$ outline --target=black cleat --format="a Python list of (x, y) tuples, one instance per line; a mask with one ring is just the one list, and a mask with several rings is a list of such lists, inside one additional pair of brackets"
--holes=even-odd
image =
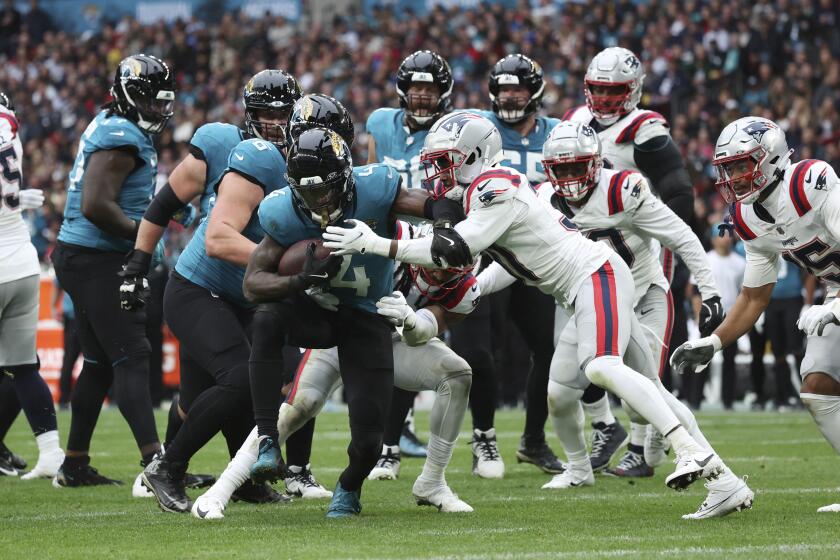
[(53, 486), (57, 488), (62, 487), (79, 487), (92, 486), (123, 485), (122, 481), (108, 478), (99, 474), (97, 470), (89, 465), (89, 456), (85, 461), (80, 464), (68, 463), (66, 459), (53, 479)]
[(527, 437), (523, 435), (520, 441), (520, 446), (516, 454), (518, 463), (529, 463), (534, 465), (544, 472), (550, 474), (562, 474), (565, 469), (564, 465), (557, 457), (544, 439), (537, 441), (530, 441)]
[(593, 431), (590, 460), (593, 472), (599, 472), (608, 467), (612, 458), (617, 451), (626, 444), (629, 438), (627, 432), (620, 423), (617, 421), (612, 424), (608, 425), (602, 422), (592, 424)]
[[(27, 463), (24, 459), (7, 448), (4, 443), (0, 442), (0, 464), (7, 461), (12, 467), (18, 471), (22, 471), (26, 469)], [(0, 467), (0, 474), (7, 474), (2, 472), (2, 467)]]
[(208, 487), (216, 482), (215, 476), (208, 474), (202, 474), (186, 473), (185, 478), (185, 488), (198, 489)]
[(641, 478), (652, 477), (655, 470), (646, 463), (642, 452), (632, 451), (628, 450), (615, 467), (606, 469), (604, 473), (611, 476), (631, 478)]
[(288, 503), (292, 501), (291, 497), (278, 492), (268, 484), (255, 484), (249, 480), (245, 480), (247, 481), (232, 494), (232, 500), (235, 502), (239, 501), (254, 504), (277, 503)]
[(183, 463), (171, 463), (156, 457), (145, 469), (142, 474), (143, 483), (155, 496), (161, 509), (168, 512), (179, 513), (190, 513), (192, 502), (186, 493), (184, 483), (187, 464)]

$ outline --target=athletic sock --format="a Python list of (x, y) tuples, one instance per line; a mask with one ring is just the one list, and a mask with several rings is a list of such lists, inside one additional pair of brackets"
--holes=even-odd
[(629, 443), (634, 446), (643, 448), (645, 440), (647, 429), (647, 425), (631, 422), (630, 437)]
[(226, 505), (235, 491), (249, 479), (251, 467), (257, 459), (258, 453), (258, 440), (257, 429), (254, 428), (239, 450), (213, 485), (205, 494), (216, 498)]
[(611, 410), (608, 396), (605, 393), (601, 398), (596, 401), (590, 403), (582, 402), (583, 409), (589, 417), (591, 423), (595, 424), (601, 422), (607, 425), (611, 425), (617, 422)]
[(444, 482), (444, 472), (452, 457), (455, 442), (448, 442), (443, 440), (436, 435), (432, 434), (429, 439), (427, 450), (427, 456), (420, 476), (427, 480)]

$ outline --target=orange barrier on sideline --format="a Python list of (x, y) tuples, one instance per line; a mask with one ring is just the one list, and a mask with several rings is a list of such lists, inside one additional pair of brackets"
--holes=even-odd
[[(37, 336), (37, 353), (41, 363), (40, 370), (41, 375), (47, 381), (55, 401), (59, 396), (59, 382), (64, 353), (63, 342), (63, 324), (54, 318), (51, 307), (55, 286), (53, 277), (42, 274), (40, 286), (40, 299), (39, 318)], [(180, 375), (179, 350), (179, 344), (177, 340), (168, 328), (164, 325), (163, 362), (163, 382), (165, 387), (178, 388)], [(80, 356), (73, 368), (73, 379), (77, 377), (81, 369), (82, 361)], [(54, 317), (61, 318), (61, 306), (60, 301)]]

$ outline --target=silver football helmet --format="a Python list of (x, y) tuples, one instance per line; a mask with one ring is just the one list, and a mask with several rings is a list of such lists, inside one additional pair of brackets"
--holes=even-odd
[(715, 185), (722, 198), (728, 203), (739, 201), (749, 205), (758, 198), (761, 190), (783, 176), (793, 150), (788, 148), (784, 132), (776, 123), (761, 117), (749, 116), (738, 119), (726, 126), (716, 141), (713, 164), (719, 177)]
[(573, 202), (581, 201), (598, 183), (603, 165), (601, 153), (601, 142), (593, 128), (581, 122), (562, 121), (553, 128), (543, 146), (543, 156), (542, 163), (550, 182), (558, 195)]
[(427, 185), (438, 196), (443, 196), (460, 201), (465, 190), (478, 175), (488, 168), (498, 164), (501, 159), (502, 142), (500, 133), (490, 120), (475, 114), (464, 112), (455, 112), (441, 118), (433, 124), (426, 138), (421, 154), (421, 162), (425, 168)]
[(622, 47), (609, 47), (598, 53), (589, 64), (584, 78), (586, 103), (596, 120), (603, 125), (610, 125), (637, 107), (642, 95), (642, 88), (645, 76), (642, 63), (634, 53)]

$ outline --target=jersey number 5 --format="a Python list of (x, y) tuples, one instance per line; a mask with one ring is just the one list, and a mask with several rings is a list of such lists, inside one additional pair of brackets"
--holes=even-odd
[[(831, 281), (835, 283), (840, 283), (840, 252), (829, 252), (830, 247), (819, 239), (815, 238), (810, 242), (794, 250), (785, 251), (783, 256), (813, 274), (825, 280)], [(836, 272), (826, 273), (825, 271), (833, 266)]]
[(352, 272), (353, 279), (347, 279), (348, 274), (352, 257), (349, 255), (344, 255), (339, 273), (331, 280), (330, 285), (336, 288), (343, 288), (355, 290), (356, 297), (366, 297), (371, 283), (370, 279), (366, 275), (364, 266), (354, 266)]
[(18, 193), (21, 176), (18, 166), (16, 154), (13, 146), (10, 145), (0, 150), (0, 169), (5, 183), (11, 186), (11, 192), (2, 194), (2, 203), (12, 209), (18, 208), (19, 203)]

